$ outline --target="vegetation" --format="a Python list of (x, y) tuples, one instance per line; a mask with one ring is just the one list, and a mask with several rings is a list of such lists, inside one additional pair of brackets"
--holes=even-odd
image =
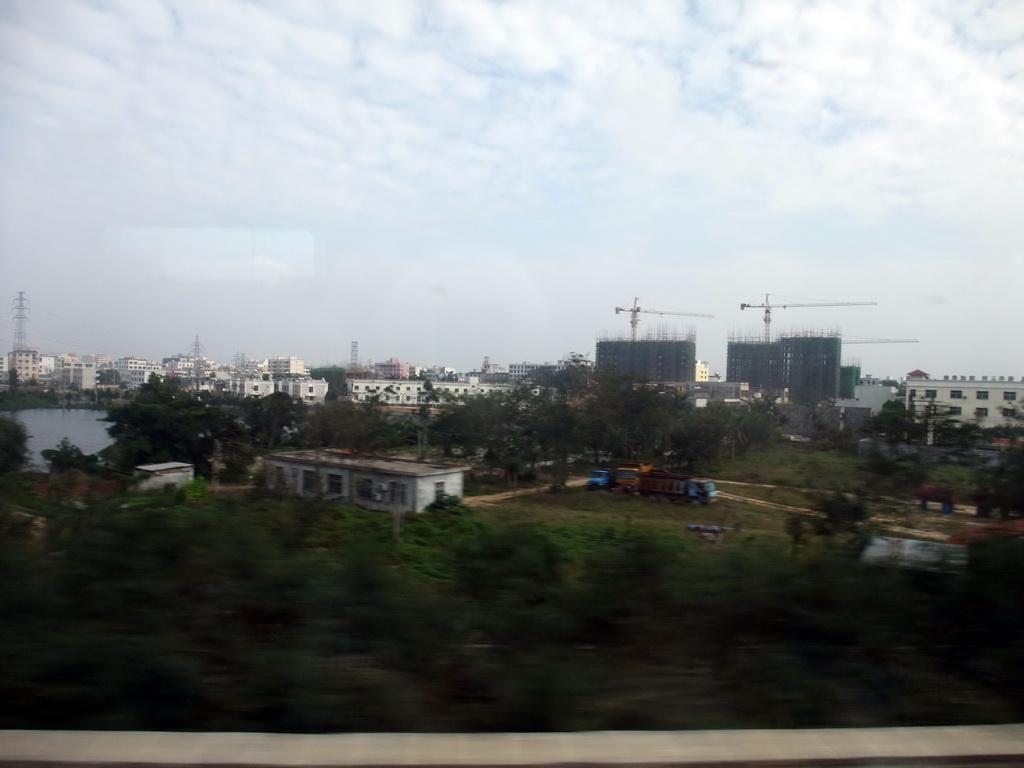
[[(857, 555), (865, 537), (888, 526), (948, 534), (965, 521), (921, 513), (904, 501), (923, 480), (951, 485), (964, 501), (980, 494), (1005, 515), (1024, 512), (1024, 451), (1014, 449), (993, 469), (931, 466), (881, 453), (863, 460), (849, 454), (849, 439), (836, 433), (813, 445), (779, 441), (779, 418), (772, 403), (697, 409), (684, 397), (604, 376), (590, 382), (573, 371), (545, 373), (550, 382), (458, 402), (435, 393), (431, 407), (396, 417), (374, 402), (304, 407), (279, 396), (257, 401), (205, 397), (154, 379), (108, 415), (119, 466), (168, 459), (192, 461), (208, 476), (216, 443), (227, 471), (245, 478), (254, 451), (300, 446), (407, 452), (430, 449), (516, 483), (530, 477), (561, 492), (530, 494), (490, 508), (468, 509), (450, 496), (404, 522), (402, 539), (393, 540), (390, 517), (323, 500), (220, 496), (201, 478), (174, 493), (67, 500), (59, 493), (36, 499), (19, 469), (26, 439), (19, 423), (0, 418), (0, 588), (0, 728), (54, 728), (303, 731), (479, 731), (912, 725), (1017, 721), (1024, 715), (1024, 542), (1009, 540), (972, 546), (967, 573), (894, 570), (861, 564)], [(658, 504), (628, 496), (563, 488), (572, 468), (638, 458), (706, 473), (758, 503), (724, 499), (711, 507)], [(46, 453), (54, 474), (96, 473), (97, 463), (66, 441)], [(883, 434), (917, 435), (915, 421), (889, 412)], [(725, 539), (686, 532), (689, 524), (727, 526)]]
[(1019, 720), (1024, 711), (1024, 619), (1016, 608), (1024, 594), (1019, 540), (976, 546), (966, 575), (880, 569), (863, 565), (849, 548), (815, 536), (795, 550), (786, 536), (747, 532), (711, 546), (686, 534), (683, 522), (706, 509), (657, 505), (627, 497), (576, 491), (524, 498), (515, 511), (470, 512), (449, 501), (407, 521), (402, 540), (392, 541), (388, 517), (340, 505), (259, 497), (231, 500), (192, 492), (72, 506), (38, 502), (44, 526), (7, 508), (0, 516), (0, 606), (7, 630), (0, 634), (0, 727), (51, 728), (319, 731), (444, 731), (787, 727), (969, 723)]

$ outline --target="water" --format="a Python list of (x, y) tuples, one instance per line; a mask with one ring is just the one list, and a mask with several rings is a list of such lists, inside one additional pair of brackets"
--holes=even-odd
[(25, 425), (28, 435), (29, 463), (38, 469), (46, 467), (40, 451), (57, 447), (61, 440), (65, 437), (85, 454), (93, 454), (110, 445), (112, 441), (106, 431), (109, 424), (101, 420), (106, 416), (106, 410), (62, 409), (30, 409), (15, 412), (11, 414)]

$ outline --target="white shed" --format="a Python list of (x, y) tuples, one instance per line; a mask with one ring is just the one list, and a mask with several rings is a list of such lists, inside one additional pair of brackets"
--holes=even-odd
[(468, 467), (455, 465), (359, 455), (337, 450), (310, 450), (279, 453), (264, 457), (267, 487), (291, 494), (349, 501), (364, 508), (382, 511), (420, 512), (443, 495), (461, 497), (463, 493), (463, 479)]
[(142, 478), (136, 487), (139, 490), (161, 490), (169, 485), (178, 488), (194, 479), (194, 468), (192, 464), (181, 462), (165, 462), (135, 466), (135, 472)]

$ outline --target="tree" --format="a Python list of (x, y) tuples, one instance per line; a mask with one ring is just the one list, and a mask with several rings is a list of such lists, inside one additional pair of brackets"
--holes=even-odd
[(0, 475), (19, 471), (24, 465), (28, 456), (28, 435), (25, 426), (14, 418), (6, 416), (0, 416)]
[(100, 385), (117, 385), (121, 383), (119, 372), (113, 368), (104, 368), (97, 371), (97, 383)]
[(60, 442), (56, 449), (46, 449), (41, 452), (41, 456), (49, 465), (51, 473), (57, 474), (73, 469), (85, 472), (94, 472), (101, 468), (99, 457), (94, 454), (86, 455), (65, 436)]
[(249, 429), (252, 444), (272, 448), (287, 444), (297, 431), (304, 406), (285, 392), (275, 392), (265, 397), (245, 399), (241, 404), (244, 420)]
[(245, 475), (251, 454), (248, 431), (243, 423), (219, 407), (205, 404), (200, 398), (170, 382), (164, 382), (154, 374), (147, 383), (140, 387), (138, 395), (132, 403), (110, 407), (106, 418), (111, 424), (107, 431), (115, 442), (110, 449), (116, 465), (125, 472), (140, 464), (167, 461), (184, 461), (194, 464), (199, 473), (208, 476), (211, 472), (211, 459), (217, 441), (221, 444), (224, 480)]

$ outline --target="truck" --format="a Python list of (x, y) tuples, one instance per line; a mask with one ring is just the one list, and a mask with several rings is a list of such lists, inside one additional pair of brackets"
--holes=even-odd
[(614, 483), (614, 476), (612, 471), (608, 469), (593, 469), (585, 485), (587, 490), (610, 490)]
[(644, 475), (653, 471), (653, 466), (647, 463), (633, 462), (624, 462), (619, 464), (614, 473), (614, 484), (616, 488), (622, 491), (635, 493), (639, 492), (639, 479)]
[(637, 480), (636, 492), (656, 500), (678, 502), (698, 503), (704, 505), (716, 501), (717, 489), (714, 481), (707, 478), (690, 476), (661, 470), (650, 470), (640, 474)]

